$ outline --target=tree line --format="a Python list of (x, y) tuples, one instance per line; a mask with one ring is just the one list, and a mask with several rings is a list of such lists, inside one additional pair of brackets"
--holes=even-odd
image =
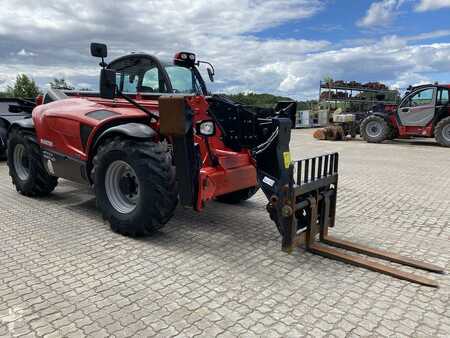
[[(278, 102), (283, 101), (296, 101), (296, 100), (289, 97), (279, 96), (274, 95), (270, 94), (246, 93), (240, 93), (236, 94), (228, 94), (227, 96), (233, 100), (244, 105), (257, 106), (261, 107), (268, 108), (275, 106)], [(317, 105), (317, 100), (309, 100), (305, 101), (297, 101), (297, 109), (300, 110), (310, 110), (315, 105)]]
[[(25, 98), (27, 99), (34, 98), (42, 93), (42, 91), (33, 79), (25, 74), (18, 74), (13, 85), (7, 86), (6, 91), (0, 93), (0, 97), (6, 97)], [(72, 90), (76, 88), (72, 86), (63, 78), (54, 78), (49, 84), (51, 88), (61, 89), (68, 90)]]

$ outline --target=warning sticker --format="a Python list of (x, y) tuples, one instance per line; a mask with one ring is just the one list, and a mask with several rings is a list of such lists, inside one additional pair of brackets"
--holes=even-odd
[(275, 183), (275, 181), (270, 178), (266, 176), (263, 178), (263, 182), (272, 187)]
[(284, 161), (284, 165), (287, 170), (290, 166), (292, 162), (291, 157), (291, 156), (290, 152), (285, 152), (283, 153)]

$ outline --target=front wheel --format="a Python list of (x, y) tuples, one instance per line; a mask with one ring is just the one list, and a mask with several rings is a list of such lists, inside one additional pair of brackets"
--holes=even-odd
[(435, 129), (435, 138), (439, 145), (446, 147), (450, 147), (450, 117), (449, 117), (442, 119), (437, 125)]
[(163, 227), (173, 215), (178, 201), (178, 194), (175, 171), (167, 144), (149, 141), (141, 141), (119, 137), (106, 141), (100, 146), (93, 162), (92, 176), (94, 183), (98, 206), (106, 220), (110, 223), (112, 230), (123, 235), (134, 237), (147, 235)]
[(40, 148), (36, 142), (35, 134), (31, 132), (19, 129), (15, 129), (11, 131), (8, 141), (8, 159), (9, 173), (18, 192), (26, 196), (35, 197), (40, 197), (48, 195), (54, 190), (57, 185), (57, 178), (48, 174), (43, 164), (40, 152)]
[(361, 124), (361, 135), (366, 142), (373, 143), (380, 143), (388, 139), (389, 133), (389, 126), (387, 122), (382, 117), (376, 116), (368, 116)]

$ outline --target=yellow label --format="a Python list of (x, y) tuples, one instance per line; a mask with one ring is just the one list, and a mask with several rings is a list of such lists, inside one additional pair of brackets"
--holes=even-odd
[(291, 160), (291, 156), (290, 152), (284, 152), (283, 154), (284, 160), (284, 164), (286, 169), (288, 169), (290, 166), (292, 161)]

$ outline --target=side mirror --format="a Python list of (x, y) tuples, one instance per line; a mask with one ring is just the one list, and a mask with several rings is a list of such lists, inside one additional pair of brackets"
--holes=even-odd
[(113, 99), (115, 98), (116, 90), (116, 72), (115, 70), (107, 69), (101, 69), (100, 76), (100, 97), (102, 98), (109, 99)]
[(207, 72), (210, 80), (212, 82), (214, 82), (214, 72), (211, 68), (207, 68)]
[(106, 58), (107, 56), (107, 48), (106, 44), (100, 43), (91, 43), (90, 47), (91, 53), (91, 55), (95, 57)]

